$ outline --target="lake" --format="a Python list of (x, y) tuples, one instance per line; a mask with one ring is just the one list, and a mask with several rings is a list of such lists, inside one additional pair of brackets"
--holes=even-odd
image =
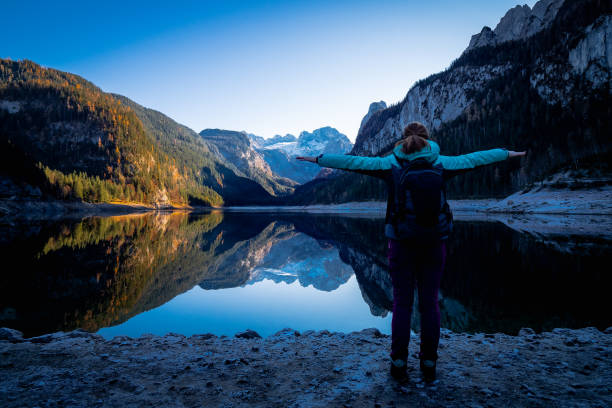
[[(302, 331), (311, 329), (348, 332), (373, 327), (390, 334), (391, 282), (386, 269), (386, 242), (383, 236), (384, 220), (376, 215), (213, 211), (200, 214), (182, 212), (143, 214), (0, 226), (0, 251), (3, 261), (0, 292), (0, 325), (20, 330), (28, 337), (80, 328), (111, 338), (117, 335), (138, 336), (147, 332), (162, 335), (167, 333), (232, 335), (250, 328), (265, 336), (287, 327)], [(512, 334), (524, 326), (539, 331), (560, 327), (576, 328), (594, 326), (603, 329), (612, 325), (609, 264), (612, 260), (609, 220), (554, 218), (518, 223), (459, 216), (450, 242), (440, 296), (442, 326), (458, 332), (502, 332)], [(413, 319), (414, 331), (418, 331), (418, 314)], [(589, 228), (572, 228), (578, 221)]]

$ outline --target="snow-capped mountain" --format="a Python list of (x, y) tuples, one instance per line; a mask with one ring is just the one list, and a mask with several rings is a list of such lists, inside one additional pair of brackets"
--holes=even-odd
[(248, 134), (257, 150), (261, 154), (272, 170), (280, 176), (294, 180), (301, 183), (307, 182), (315, 177), (320, 169), (316, 164), (297, 162), (295, 156), (317, 156), (321, 154), (344, 154), (351, 150), (352, 144), (346, 136), (334, 128), (330, 127), (324, 127), (311, 132), (303, 131), (297, 138), (290, 134), (283, 136), (277, 135), (272, 138), (266, 139), (256, 135)]
[(267, 140), (262, 147), (265, 149), (276, 149), (285, 151), (289, 156), (296, 156), (300, 155), (309, 156), (325, 153), (343, 154), (351, 150), (352, 144), (346, 136), (334, 128), (328, 126), (314, 130), (312, 133), (305, 131), (301, 132), (298, 138), (289, 134), (285, 136), (277, 136)]
[(332, 245), (322, 246), (320, 242), (305, 234), (295, 233), (290, 236), (285, 234), (284, 239), (277, 241), (270, 249), (261, 261), (250, 273), (250, 277), (246, 284), (253, 284), (266, 279), (271, 280), (277, 283), (284, 282), (290, 284), (297, 280), (301, 286), (306, 287), (311, 285), (318, 290), (331, 291), (346, 283), (353, 274), (352, 268), (340, 260), (338, 249)]
[(293, 135), (287, 133), (285, 136), (279, 135), (275, 135), (274, 137), (266, 139), (260, 136), (255, 135), (251, 133), (247, 133), (247, 135), (252, 141), (254, 145), (258, 148), (264, 148), (273, 145), (281, 143), (292, 142), (296, 142), (298, 138)]

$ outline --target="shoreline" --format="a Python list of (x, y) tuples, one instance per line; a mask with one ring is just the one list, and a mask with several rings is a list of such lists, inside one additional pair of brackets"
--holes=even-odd
[[(607, 186), (600, 189), (586, 190), (556, 190), (547, 188), (525, 192), (518, 192), (502, 199), (470, 199), (448, 200), (452, 211), (493, 214), (532, 214), (565, 215), (612, 215), (612, 187)], [(385, 214), (386, 201), (363, 201), (332, 204), (320, 204), (300, 206), (243, 206), (223, 207), (224, 211), (238, 211), (242, 210), (255, 211), (278, 211), (324, 213), (349, 212), (369, 214)]]
[(57, 333), (23, 340), (17, 331), (0, 329), (0, 405), (7, 407), (34, 406), (188, 406), (323, 407), (462, 406), (608, 406), (612, 404), (612, 327), (602, 332), (594, 328), (554, 330), (536, 334), (530, 329), (522, 329), (518, 335), (455, 333), (442, 328), (438, 364), (438, 381), (426, 386), (420, 379), (417, 359), (413, 357), (418, 350), (419, 335), (415, 334), (410, 344), (409, 381), (399, 386), (388, 374), (390, 338), (373, 328), (351, 333), (308, 332), (300, 333), (287, 328), (265, 339), (247, 331), (233, 338), (204, 334), (187, 337), (171, 333), (164, 336), (144, 335), (138, 338), (119, 336), (107, 341), (99, 335), (80, 331)]
[(10, 223), (14, 221), (35, 221), (69, 219), (79, 219), (94, 216), (115, 216), (133, 214), (141, 214), (155, 212), (192, 211), (194, 208), (186, 207), (176, 207), (172, 206), (164, 207), (149, 206), (142, 204), (104, 203), (94, 203), (71, 201), (61, 201), (57, 200), (49, 201), (27, 200), (0, 200), (0, 223)]
[[(318, 214), (335, 214), (340, 213), (357, 216), (362, 215), (384, 217), (387, 203), (383, 201), (368, 201), (325, 204), (286, 206), (278, 205), (211, 207), (179, 207), (171, 206), (157, 207), (152, 205), (134, 204), (70, 202), (59, 201), (17, 200), (0, 200), (0, 222), (48, 220), (67, 218), (82, 218), (92, 216), (104, 216), (154, 212), (179, 211), (200, 212), (217, 211), (239, 212), (243, 211), (262, 212), (298, 212)], [(548, 188), (515, 193), (503, 199), (472, 199), (448, 200), (451, 209), (459, 216), (470, 213), (486, 215), (506, 214), (511, 215), (573, 215), (612, 216), (612, 187), (606, 186), (600, 189), (584, 190), (556, 190)]]

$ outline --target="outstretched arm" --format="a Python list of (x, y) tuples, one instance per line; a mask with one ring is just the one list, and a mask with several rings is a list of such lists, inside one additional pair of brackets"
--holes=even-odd
[(471, 169), (482, 166), (505, 160), (508, 158), (515, 157), (524, 156), (527, 152), (517, 152), (504, 149), (490, 149), (492, 150), (480, 151), (458, 156), (439, 156), (438, 161), (445, 170), (464, 170)]
[(386, 157), (371, 157), (336, 154), (326, 154), (316, 157), (312, 157), (308, 156), (304, 157), (300, 156), (295, 158), (298, 160), (311, 162), (320, 164), (318, 166), (347, 170), (383, 171), (391, 169), (391, 161), (388, 156)]

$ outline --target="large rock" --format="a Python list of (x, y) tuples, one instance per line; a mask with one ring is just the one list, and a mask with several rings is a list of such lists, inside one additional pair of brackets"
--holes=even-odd
[(249, 329), (246, 330), (246, 331), (238, 333), (234, 336), (237, 338), (253, 339), (257, 338), (261, 338), (261, 337), (256, 331)]
[(0, 329), (0, 341), (5, 340), (3, 341), (8, 341), (14, 343), (23, 341), (23, 335), (20, 331), (4, 327)]

